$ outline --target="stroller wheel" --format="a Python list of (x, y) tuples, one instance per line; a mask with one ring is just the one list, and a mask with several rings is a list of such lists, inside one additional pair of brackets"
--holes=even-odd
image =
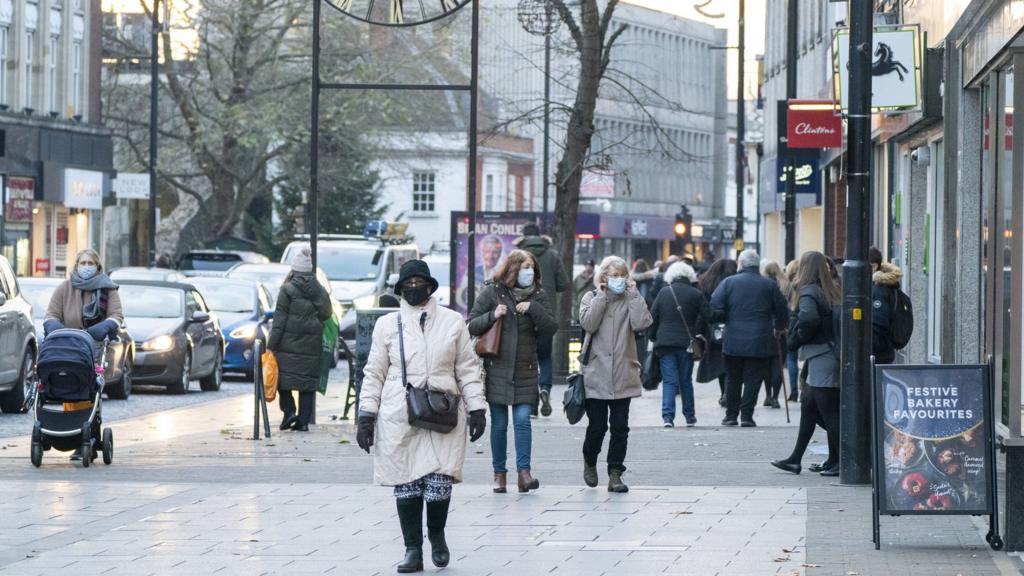
[(40, 442), (32, 442), (31, 447), (31, 461), (34, 466), (38, 468), (42, 465), (43, 452), (43, 448)]
[(90, 441), (82, 443), (81, 450), (82, 457), (81, 462), (83, 468), (87, 468), (90, 466), (92, 458), (91, 457), (93, 451), (92, 442)]
[(104, 428), (102, 436), (102, 451), (103, 461), (106, 466), (112, 464), (114, 447), (112, 430), (109, 428)]

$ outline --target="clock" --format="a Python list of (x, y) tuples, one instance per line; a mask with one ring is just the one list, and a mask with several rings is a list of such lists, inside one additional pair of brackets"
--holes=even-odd
[(330, 5), (349, 16), (373, 24), (391, 26), (413, 26), (430, 22), (449, 16), (473, 0), (324, 0)]

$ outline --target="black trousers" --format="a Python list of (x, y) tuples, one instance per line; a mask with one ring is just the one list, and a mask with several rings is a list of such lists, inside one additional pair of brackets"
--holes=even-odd
[(610, 429), (611, 433), (607, 458), (608, 471), (616, 470), (625, 471), (624, 462), (627, 450), (629, 428), (628, 423), (630, 402), (630, 398), (615, 400), (608, 400), (586, 399), (586, 410), (588, 422), (583, 448), (583, 452), (585, 463), (590, 466), (596, 466), (606, 432)]
[[(298, 418), (300, 426), (307, 426), (310, 422), (312, 418), (316, 391), (299, 391), (299, 397)], [(281, 411), (287, 415), (296, 413), (296, 407), (293, 392), (289, 390), (279, 390), (279, 404)]]
[(801, 415), (797, 442), (791, 455), (787, 460), (793, 463), (800, 463), (814, 432), (816, 424), (822, 426), (827, 433), (829, 453), (826, 463), (830, 465), (839, 463), (839, 456), (840, 444), (839, 440), (840, 412), (840, 388), (823, 388), (807, 386), (801, 396)]
[(771, 361), (770, 357), (760, 358), (731, 356), (725, 355), (727, 381), (726, 392), (726, 419), (736, 419), (738, 415), (742, 421), (752, 420), (761, 385), (768, 378)]

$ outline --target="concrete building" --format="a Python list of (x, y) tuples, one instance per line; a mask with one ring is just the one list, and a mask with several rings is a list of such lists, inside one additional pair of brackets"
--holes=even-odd
[(109, 133), (100, 126), (100, 17), (99, 0), (0, 0), (0, 149), (0, 173), (3, 179), (4, 199), (3, 254), (10, 259), (18, 275), (63, 275), (78, 249), (101, 246), (102, 209), (109, 192), (112, 169), (112, 143)]

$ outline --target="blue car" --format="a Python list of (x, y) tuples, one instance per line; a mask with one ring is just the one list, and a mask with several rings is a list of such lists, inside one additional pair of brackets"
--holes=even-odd
[(200, 292), (210, 307), (221, 321), (222, 332), (226, 343), (223, 368), (225, 372), (240, 372), (251, 378), (254, 370), (253, 344), (258, 337), (265, 343), (269, 335), (269, 324), (266, 320), (272, 315), (273, 309), (271, 304), (273, 300), (265, 285), (258, 281), (213, 277), (194, 277), (189, 280)]

